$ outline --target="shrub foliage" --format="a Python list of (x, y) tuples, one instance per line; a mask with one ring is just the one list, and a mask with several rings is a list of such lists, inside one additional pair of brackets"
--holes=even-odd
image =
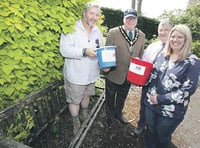
[(22, 0), (1, 0), (0, 5), (0, 58), (1, 62), (0, 71), (0, 103), (1, 101), (0, 109), (12, 104), (22, 99), (27, 95), (34, 91), (44, 87), (48, 84), (56, 80), (60, 80), (62, 76), (62, 71), (63, 59), (60, 55), (59, 50), (59, 40), (60, 32), (62, 31), (66, 33), (72, 31), (74, 22), (81, 17), (82, 10), (84, 5), (88, 0), (36, 0), (32, 1)]

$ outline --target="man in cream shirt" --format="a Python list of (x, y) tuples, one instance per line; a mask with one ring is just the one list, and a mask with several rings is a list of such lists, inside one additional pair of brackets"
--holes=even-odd
[[(160, 55), (158, 54), (164, 51), (164, 47), (168, 37), (170, 31), (172, 27), (172, 25), (169, 20), (161, 20), (158, 26), (158, 38), (159, 40), (154, 42), (149, 45), (148, 46), (144, 52), (142, 59), (153, 64), (156, 57)], [(142, 88), (142, 92), (140, 100), (140, 115), (139, 119), (137, 123), (137, 127), (134, 129), (134, 133), (137, 135), (140, 135), (144, 130), (146, 125), (145, 114), (145, 107), (143, 101), (143, 95), (145, 95), (147, 86), (146, 88), (144, 85)]]

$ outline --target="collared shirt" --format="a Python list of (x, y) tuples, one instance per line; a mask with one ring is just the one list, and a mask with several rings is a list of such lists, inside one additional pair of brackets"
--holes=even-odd
[(129, 36), (129, 32), (131, 31), (133, 35), (133, 39), (135, 36), (135, 29), (131, 30), (126, 29), (124, 25), (122, 26), (123, 28), (126, 32), (127, 36)]
[(64, 66), (63, 70), (64, 76), (68, 81), (74, 83), (74, 84), (85, 85), (92, 83), (94, 83), (100, 76), (100, 71), (97, 58), (84, 57), (82, 52), (83, 48), (96, 48), (97, 46), (96, 40), (98, 39), (99, 41), (99, 45), (102, 46), (103, 44), (103, 36), (101, 32), (97, 26), (94, 26), (91, 33), (89, 37), (87, 32), (83, 26), (83, 25), (80, 19), (79, 21), (77, 21), (75, 26), (75, 30), (73, 33), (65, 34), (61, 33), (60, 44), (60, 51), (61, 55), (65, 58)]
[(142, 59), (148, 62), (154, 63), (153, 62), (155, 59), (158, 53), (162, 48), (163, 47), (163, 43), (161, 41), (157, 41), (152, 43), (144, 50), (144, 53)]
[(135, 30), (130, 30), (126, 30), (127, 36), (129, 36), (129, 32), (131, 31), (132, 33), (132, 40), (134, 38), (135, 34)]

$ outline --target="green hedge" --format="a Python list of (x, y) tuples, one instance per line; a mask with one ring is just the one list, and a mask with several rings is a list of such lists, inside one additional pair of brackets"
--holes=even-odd
[[(102, 10), (102, 12), (104, 16), (104, 23), (103, 21), (102, 25), (106, 26), (108, 30), (113, 27), (118, 26), (123, 24), (123, 12), (120, 10), (116, 10), (108, 8), (103, 7)], [(143, 31), (146, 35), (146, 39), (151, 40), (149, 39), (155, 38), (156, 35), (157, 37), (157, 32), (158, 22), (159, 24), (158, 20), (149, 18), (142, 16), (138, 16), (138, 22), (137, 27)]]

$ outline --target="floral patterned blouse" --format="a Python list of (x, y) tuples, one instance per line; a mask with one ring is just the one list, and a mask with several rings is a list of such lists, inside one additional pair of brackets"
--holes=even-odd
[[(165, 57), (162, 55), (156, 58), (154, 65), (155, 66), (151, 74), (147, 83), (148, 89), (145, 100), (145, 105), (158, 113), (163, 116), (171, 118), (184, 118), (184, 116), (187, 110), (190, 99), (190, 97), (196, 90), (198, 86), (198, 81), (200, 69), (200, 62), (197, 57), (193, 54), (191, 54), (188, 58), (182, 61), (176, 61), (173, 65), (169, 66), (168, 67), (169, 57)], [(155, 92), (158, 94), (157, 99), (158, 99), (158, 103), (157, 105), (153, 105), (150, 100), (149, 97), (150, 94)]]

